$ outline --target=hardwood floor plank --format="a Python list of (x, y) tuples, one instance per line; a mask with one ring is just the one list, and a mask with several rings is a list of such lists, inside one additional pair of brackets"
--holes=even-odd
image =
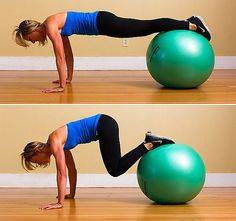
[(46, 221), (57, 220), (68, 220), (72, 221), (83, 220), (166, 220), (220, 220), (236, 220), (236, 188), (205, 188), (200, 195), (188, 204), (171, 206), (169, 205), (156, 205), (146, 198), (138, 188), (78, 188), (75, 200), (69, 200), (65, 201), (64, 208), (59, 210), (42, 211), (38, 209), (38, 205), (56, 201), (56, 189), (52, 188), (48, 189), (10, 188), (0, 188), (0, 220), (8, 221), (12, 220), (21, 221), (42, 220)]
[(173, 103), (183, 103), (187, 104), (191, 103), (202, 104), (236, 104), (236, 70), (215, 70), (211, 78), (204, 84), (198, 88), (187, 90), (177, 90), (164, 88), (157, 84), (150, 76), (147, 71), (79, 71), (79, 76), (75, 76), (73, 84), (69, 85), (64, 93), (52, 94), (45, 94), (41, 93), (42, 88), (52, 87), (51, 81), (56, 79), (57, 76), (55, 71), (0, 71), (0, 103), (30, 103), (47, 104), (52, 103), (56, 104), (87, 103), (106, 103), (111, 104), (115, 103), (128, 104), (132, 103), (135, 104), (140, 103), (144, 104)]

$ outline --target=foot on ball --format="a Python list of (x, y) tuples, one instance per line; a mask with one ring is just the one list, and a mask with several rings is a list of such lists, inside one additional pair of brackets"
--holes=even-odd
[(149, 131), (148, 131), (145, 136), (145, 143), (151, 143), (153, 146), (152, 150), (153, 149), (154, 149), (162, 145), (168, 144), (172, 144), (176, 143), (172, 140), (164, 137), (160, 137), (153, 134)]
[(196, 32), (202, 35), (209, 41), (211, 40), (211, 35), (210, 30), (207, 26), (203, 18), (199, 16), (193, 16), (187, 19), (187, 21), (189, 21), (191, 23), (196, 25), (197, 27)]

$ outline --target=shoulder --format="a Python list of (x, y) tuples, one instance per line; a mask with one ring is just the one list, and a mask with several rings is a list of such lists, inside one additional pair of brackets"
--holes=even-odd
[(60, 143), (60, 141), (64, 136), (66, 132), (66, 125), (63, 126), (57, 129), (51, 133), (49, 134), (48, 141), (51, 142), (55, 142), (59, 141)]
[(60, 12), (62, 13), (58, 13), (50, 16), (46, 18), (45, 22), (44, 20), (44, 25), (47, 27), (57, 26), (58, 29), (60, 29), (62, 25), (63, 24), (65, 23), (65, 19), (67, 14), (67, 12)]

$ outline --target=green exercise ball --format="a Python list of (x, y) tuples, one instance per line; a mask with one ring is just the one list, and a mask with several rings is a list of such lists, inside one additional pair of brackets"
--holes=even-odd
[(205, 181), (205, 169), (204, 162), (196, 151), (190, 147), (186, 145), (178, 144), (167, 144), (150, 151), (142, 157), (138, 164), (137, 175), (138, 182), (141, 189), (144, 194), (150, 199), (155, 202), (159, 204), (180, 204), (185, 203), (191, 200), (197, 196), (202, 189)]
[(150, 73), (155, 80), (161, 84), (166, 87), (180, 89), (185, 89), (194, 88), (200, 85), (206, 81), (210, 76), (214, 68), (215, 58), (213, 49), (211, 45), (206, 38), (196, 32), (184, 30), (176, 30), (174, 31), (164, 32), (157, 35), (151, 42), (148, 48), (146, 56), (146, 60), (148, 69)]

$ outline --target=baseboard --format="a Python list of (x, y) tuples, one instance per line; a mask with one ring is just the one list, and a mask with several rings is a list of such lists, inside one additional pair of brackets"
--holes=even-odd
[[(27, 187), (39, 188), (42, 187), (56, 187), (56, 174), (0, 174), (0, 187), (20, 187), (18, 188)], [(121, 176), (117, 178), (112, 177), (107, 174), (78, 174), (78, 181), (77, 186), (80, 187), (138, 187), (137, 179), (135, 174), (126, 174)], [(206, 178), (205, 187), (236, 187), (236, 173), (208, 173)]]
[[(145, 57), (75, 57), (75, 70), (147, 70), (146, 62)], [(0, 59), (0, 70), (56, 70), (55, 61), (54, 57), (6, 57), (2, 56)], [(217, 56), (216, 59), (215, 69), (236, 69), (236, 56)]]

